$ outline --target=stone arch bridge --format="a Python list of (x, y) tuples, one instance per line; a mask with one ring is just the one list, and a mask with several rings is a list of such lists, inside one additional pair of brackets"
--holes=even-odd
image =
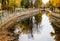
[[(18, 41), (19, 34), (15, 34), (7, 31), (7, 28), (13, 25), (18, 23), (19, 22), (20, 22), (25, 19), (33, 16), (39, 13), (40, 12), (52, 12), (48, 9), (50, 8), (45, 9), (41, 8), (32, 9), (34, 8), (30, 9), (26, 9), (22, 10), (16, 10), (12, 12), (13, 11), (6, 11), (8, 10), (2, 11), (0, 11), (0, 41)], [(14, 35), (15, 35), (15, 36), (14, 37)], [(17, 37), (17, 35), (18, 35), (18, 36)]]
[(16, 10), (12, 12), (10, 11), (4, 10), (6, 11), (0, 11), (0, 28), (4, 27), (8, 27), (11, 26), (16, 23), (29, 17), (31, 17), (39, 13), (40, 12), (45, 12), (46, 11), (51, 12), (48, 10), (38, 8), (36, 9), (27, 9), (19, 11), (16, 11)]

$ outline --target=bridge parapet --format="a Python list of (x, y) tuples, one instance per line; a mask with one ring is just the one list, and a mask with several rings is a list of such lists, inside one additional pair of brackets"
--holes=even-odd
[(6, 11), (0, 11), (0, 27), (1, 27), (9, 21), (13, 19), (14, 18), (16, 18), (20, 16), (32, 16), (37, 14), (37, 12), (45, 11), (43, 12), (48, 11), (50, 10), (48, 10), (49, 8), (46, 9), (42, 8), (44, 9), (38, 8), (34, 8), (30, 9), (32, 8), (29, 9), (17, 10), (13, 11), (9, 11), (5, 10)]
[(26, 15), (32, 13), (36, 12), (34, 13), (39, 12), (39, 9), (26, 9), (24, 10), (16, 11), (16, 10), (12, 12), (13, 11), (6, 11), (8, 10), (2, 11), (0, 11), (0, 27), (5, 24), (12, 19), (20, 16)]
[(11, 14), (8, 12), (3, 11), (1, 12), (0, 13), (0, 27), (5, 23), (11, 19), (11, 17), (15, 16), (14, 15), (14, 14), (15, 13)]

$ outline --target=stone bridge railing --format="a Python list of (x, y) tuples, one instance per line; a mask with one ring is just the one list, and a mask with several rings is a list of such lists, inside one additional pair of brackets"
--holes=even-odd
[(9, 21), (17, 17), (21, 16), (22, 19), (22, 16), (27, 16), (27, 15), (31, 16), (37, 13), (38, 11), (39, 13), (39, 9), (24, 9), (26, 10), (22, 10), (16, 11), (16, 10), (12, 12), (13, 11), (6, 11), (8, 10), (2, 11), (0, 11), (0, 27), (1, 27), (7, 23)]
[[(0, 27), (4, 26), (6, 23), (13, 19), (17, 18), (18, 19), (17, 17), (21, 16), (19, 17), (24, 19), (25, 17), (29, 17), (35, 15), (41, 11), (45, 11), (43, 10), (48, 11), (50, 11), (48, 9), (50, 8), (45, 9), (37, 8), (38, 9), (33, 8), (31, 9), (26, 9), (20, 10), (10, 11), (4, 10), (6, 11), (0, 11)], [(22, 20), (21, 18), (20, 20), (18, 21)], [(22, 18), (22, 16), (23, 16), (23, 17)]]

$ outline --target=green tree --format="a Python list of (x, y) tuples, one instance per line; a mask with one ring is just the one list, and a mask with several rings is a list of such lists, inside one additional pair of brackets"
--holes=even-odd
[(32, 8), (33, 6), (33, 1), (31, 0), (22, 0), (21, 3), (21, 7), (24, 8)]
[(31, 37), (33, 37), (33, 29), (32, 18), (27, 18), (27, 19), (23, 21), (20, 23), (18, 24), (20, 24), (20, 28), (23, 28), (22, 33), (25, 34), (31, 34)]

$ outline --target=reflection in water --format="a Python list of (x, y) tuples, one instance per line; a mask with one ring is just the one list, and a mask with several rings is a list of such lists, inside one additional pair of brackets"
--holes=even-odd
[(29, 38), (32, 37), (33, 39), (33, 33), (37, 32), (35, 31), (39, 32), (39, 29), (40, 25), (38, 24), (41, 24), (42, 16), (41, 18), (42, 14), (40, 13), (38, 13), (38, 14), (32, 17), (26, 19), (20, 22), (19, 25), (22, 30), (21, 32), (24, 34), (28, 34)]
[(55, 25), (52, 23), (53, 28), (55, 32), (55, 33), (52, 32), (51, 35), (53, 36), (54, 34), (55, 37), (55, 41), (60, 41), (60, 28)]
[[(19, 41), (60, 41), (60, 29), (54, 25), (54, 24), (49, 22), (49, 18), (44, 14), (41, 19), (42, 19), (42, 23), (41, 23), (41, 21), (39, 17), (41, 17), (40, 15), (37, 15), (37, 16), (33, 16), (33, 18), (28, 18), (27, 19), (19, 23), (20, 24), (15, 25), (12, 28), (8, 28), (9, 32), (11, 32), (13, 37), (17, 37), (17, 38), (15, 38), (13, 41), (19, 39)], [(42, 24), (39, 24), (39, 22)], [(19, 37), (19, 34), (20, 34), (20, 37)], [(36, 32), (38, 32), (37, 34)], [(40, 16), (38, 17), (38, 16)], [(32, 21), (34, 21), (32, 22)], [(53, 25), (51, 26), (51, 25)], [(39, 20), (38, 19), (39, 19)], [(53, 27), (52, 26), (53, 26)], [(54, 30), (53, 30), (54, 29)], [(40, 32), (39, 32), (40, 31)], [(18, 37), (17, 37), (18, 36)], [(19, 38), (18, 37), (19, 37)], [(29, 38), (28, 38), (29, 37)]]
[(51, 37), (50, 32), (53, 32), (52, 26), (51, 26), (49, 21), (45, 14), (41, 17), (43, 18), (42, 21), (42, 25), (41, 23), (42, 29), (39, 30), (42, 31), (38, 34), (34, 33), (34, 39), (33, 40), (28, 38), (26, 34), (23, 35), (23, 33), (20, 37), (20, 40), (23, 41), (54, 41), (54, 37)]

